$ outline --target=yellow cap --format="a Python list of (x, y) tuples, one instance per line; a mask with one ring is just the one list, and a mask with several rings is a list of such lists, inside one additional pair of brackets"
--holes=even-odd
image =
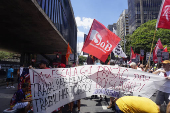
[(165, 60), (161, 63), (164, 64), (170, 64), (170, 61), (169, 60)]

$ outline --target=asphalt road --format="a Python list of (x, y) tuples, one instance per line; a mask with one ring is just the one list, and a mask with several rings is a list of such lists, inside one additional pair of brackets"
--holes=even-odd
[(14, 84), (15, 88), (6, 89), (6, 85), (2, 86), (0, 86), (0, 113), (1, 113), (6, 109), (10, 107), (10, 101), (15, 91), (16, 93), (17, 89), (17, 84), (16, 83)]
[[(107, 109), (107, 107), (109, 104), (109, 97), (106, 98), (108, 99), (104, 99), (104, 97), (102, 101), (101, 102), (99, 98), (95, 99), (91, 99), (91, 97), (86, 97), (88, 98), (81, 99), (81, 104), (80, 113), (114, 113), (114, 110), (110, 109)], [(17, 84), (14, 84), (15, 88), (6, 89), (6, 86), (0, 86), (0, 113), (2, 113), (5, 109), (9, 108), (10, 104), (10, 101), (15, 91), (17, 91)], [(70, 113), (66, 111), (69, 109), (68, 108), (68, 104), (67, 106), (66, 104), (62, 110), (63, 113)], [(76, 111), (78, 111), (77, 107), (75, 106), (73, 109), (73, 113), (79, 113)], [(151, 97), (151, 98), (154, 102), (156, 98), (156, 94)]]

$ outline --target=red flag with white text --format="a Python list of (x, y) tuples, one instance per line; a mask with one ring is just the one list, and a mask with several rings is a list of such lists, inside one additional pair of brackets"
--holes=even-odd
[(158, 40), (155, 47), (153, 51), (153, 59), (154, 63), (158, 63), (157, 54), (158, 49), (164, 49), (160, 39), (158, 39)]
[(105, 62), (108, 57), (108, 56), (117, 45), (121, 39), (119, 37), (109, 30), (102, 24), (96, 20), (94, 18), (92, 25), (85, 42), (82, 49), (83, 52), (89, 53), (89, 54), (94, 56), (101, 60), (103, 62)]
[(170, 0), (162, 0), (162, 4), (160, 9), (159, 16), (158, 16), (156, 28), (159, 28), (170, 29), (170, 14), (169, 16), (170, 12)]

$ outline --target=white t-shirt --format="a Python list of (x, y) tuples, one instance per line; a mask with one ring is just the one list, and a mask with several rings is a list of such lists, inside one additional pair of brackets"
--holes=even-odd
[[(170, 93), (170, 80), (168, 80), (158, 89), (163, 92)], [(162, 77), (164, 77), (164, 73), (160, 72), (158, 75)], [(170, 71), (167, 71), (166, 73), (169, 78), (170, 76)], [(155, 71), (163, 70), (165, 69), (159, 69)]]
[(142, 69), (138, 67), (137, 66), (137, 70), (143, 71), (142, 70)]
[[(164, 76), (164, 74), (165, 73), (161, 72), (157, 74), (160, 76)], [(169, 78), (170, 76), (170, 71), (167, 71), (166, 73)], [(156, 72), (160, 70), (164, 70), (165, 69), (161, 68), (155, 71)]]

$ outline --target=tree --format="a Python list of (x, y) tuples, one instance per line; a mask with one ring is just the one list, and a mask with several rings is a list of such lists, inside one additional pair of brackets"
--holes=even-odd
[[(151, 20), (153, 21), (149, 21), (143, 24), (135, 30), (133, 34), (126, 37), (129, 38), (125, 40), (130, 40), (130, 43), (127, 43), (130, 45), (126, 45), (126, 46), (128, 50), (129, 48), (129, 52), (127, 49), (127, 51), (129, 55), (130, 53), (129, 54), (130, 48), (131, 45), (135, 53), (140, 53), (140, 49), (144, 49), (145, 52), (150, 52), (153, 39), (156, 26), (156, 24), (157, 20)], [(169, 49), (170, 45), (170, 39), (169, 41), (170, 35), (170, 30), (166, 29), (161, 29), (161, 28), (157, 30), (156, 33), (155, 39), (153, 44), (153, 48), (154, 48), (156, 44), (158, 39), (160, 38), (162, 43), (162, 45), (169, 45), (167, 46)]]
[(7, 52), (3, 51), (0, 51), (0, 60), (5, 59), (12, 58), (14, 55), (14, 53)]
[(84, 64), (82, 63), (87, 61), (87, 57), (81, 56), (79, 58), (79, 64), (82, 65)]

